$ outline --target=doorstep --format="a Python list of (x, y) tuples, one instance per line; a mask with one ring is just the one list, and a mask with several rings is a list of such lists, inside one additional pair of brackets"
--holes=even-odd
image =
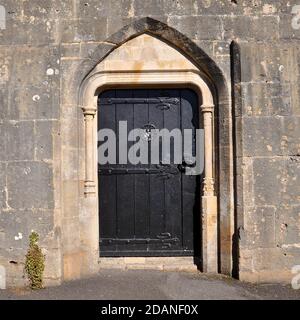
[(194, 257), (117, 257), (109, 258), (105, 257), (101, 258), (100, 256), (99, 263), (99, 269), (111, 269), (134, 270), (150, 270), (173, 271), (178, 271), (197, 272), (198, 270), (197, 266), (194, 262)]

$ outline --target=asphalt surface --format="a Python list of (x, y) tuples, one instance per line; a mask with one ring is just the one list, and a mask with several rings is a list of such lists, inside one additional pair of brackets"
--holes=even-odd
[(32, 291), (27, 289), (0, 290), (0, 300), (9, 299), (35, 300), (39, 299), (62, 300), (68, 299), (77, 300), (143, 300), (153, 299), (158, 300), (178, 300), (182, 299), (191, 300), (214, 300), (218, 299), (235, 300), (263, 300), (267, 299), (278, 300), (300, 300), (300, 290), (293, 290), (290, 286), (286, 286), (275, 284), (254, 285), (238, 281), (227, 277), (219, 276), (209, 276), (199, 273), (150, 271), (138, 270), (123, 271), (119, 270), (104, 270), (95, 277), (82, 280), (67, 282), (58, 287), (51, 287), (36, 291)]

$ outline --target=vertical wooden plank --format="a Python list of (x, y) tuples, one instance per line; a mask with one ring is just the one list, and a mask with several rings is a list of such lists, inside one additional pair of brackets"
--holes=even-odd
[[(117, 205), (118, 209), (117, 216), (117, 237), (121, 239), (129, 239), (134, 237), (134, 176), (127, 174), (129, 175), (117, 175)], [(134, 114), (133, 109), (133, 104), (119, 103), (116, 106), (116, 124), (118, 125), (120, 121), (127, 121), (127, 128), (128, 132), (133, 129), (133, 118)], [(132, 98), (132, 90), (123, 89), (125, 90), (120, 89), (116, 91), (116, 98)], [(126, 168), (128, 165), (121, 165), (117, 166)], [(123, 250), (122, 246), (118, 246), (118, 249)], [(128, 148), (132, 145), (128, 142)]]
[[(99, 191), (99, 208), (100, 238), (116, 238), (116, 218), (117, 214), (116, 197), (116, 176), (111, 176), (99, 175), (98, 183)], [(115, 106), (101, 103), (101, 99), (106, 98), (115, 98), (115, 90), (109, 90), (102, 93), (99, 98), (100, 98), (98, 108), (98, 129), (106, 129), (104, 128), (115, 130), (116, 128), (114, 118), (115, 120)], [(105, 246), (100, 246), (100, 255), (102, 250), (104, 251), (109, 250), (116, 250), (116, 246), (111, 246), (108, 248)], [(100, 167), (106, 167), (109, 165), (97, 165)], [(98, 146), (101, 144), (98, 142)]]
[[(149, 227), (148, 236), (152, 238), (156, 238), (161, 233), (165, 232), (165, 214), (166, 210), (165, 205), (165, 194), (164, 181), (162, 177), (158, 174), (154, 174), (149, 176), (149, 184), (150, 206)], [(149, 103), (149, 123), (155, 126), (155, 128), (160, 130), (164, 128), (163, 117), (163, 111), (157, 108), (157, 103)], [(160, 90), (149, 90), (149, 98), (157, 98), (160, 94)], [(149, 245), (149, 249), (156, 250), (162, 249), (159, 243), (158, 245)], [(151, 167), (155, 168), (155, 165), (151, 165)]]
[[(148, 232), (149, 228), (149, 220), (148, 218), (150, 213), (149, 210), (149, 176), (145, 174), (134, 174), (135, 184), (134, 194), (135, 200), (135, 234), (136, 238), (145, 238), (145, 236)], [(144, 102), (134, 104), (134, 128), (141, 129), (148, 123), (148, 104)], [(136, 98), (148, 98), (148, 90), (137, 89), (139, 90), (134, 90), (133, 96)], [(136, 245), (136, 250), (146, 250), (146, 245)], [(139, 164), (134, 167), (139, 168), (147, 168), (150, 166), (143, 164)], [(140, 141), (145, 144), (148, 149), (148, 142), (149, 141), (145, 140)]]
[[(173, 249), (180, 249), (182, 244), (182, 224), (181, 181), (181, 173), (170, 175), (168, 179), (165, 179), (165, 192), (166, 214), (165, 221), (166, 219), (167, 232), (169, 232), (173, 238), (177, 237), (179, 239), (179, 243), (172, 245)], [(180, 122), (181, 115), (180, 104), (173, 104), (170, 108), (163, 111), (164, 115), (164, 125), (170, 132), (174, 129), (181, 129), (181, 120)], [(177, 168), (177, 164), (174, 163), (174, 139), (171, 139), (170, 151), (171, 165), (174, 169)], [(179, 99), (180, 95), (180, 91), (175, 89), (171, 90), (168, 90), (170, 97)]]

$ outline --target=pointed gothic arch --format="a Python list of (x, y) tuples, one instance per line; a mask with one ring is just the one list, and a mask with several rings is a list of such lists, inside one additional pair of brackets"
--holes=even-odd
[[(96, 99), (100, 89), (105, 87), (116, 85), (135, 85), (184, 84), (194, 86), (202, 96), (203, 103), (201, 109), (205, 123), (206, 148), (205, 165), (205, 183), (202, 196), (203, 216), (203, 228), (202, 232), (203, 242), (203, 271), (216, 273), (218, 271), (229, 274), (232, 268), (232, 258), (233, 208), (229, 207), (233, 204), (232, 177), (228, 175), (219, 175), (220, 167), (228, 167), (228, 172), (232, 171), (230, 142), (223, 139), (221, 144), (217, 137), (226, 132), (226, 137), (230, 138), (230, 126), (219, 126), (223, 119), (231, 118), (230, 103), (230, 88), (221, 70), (214, 61), (200, 48), (183, 34), (161, 22), (150, 18), (143, 18), (123, 28), (97, 47), (91, 55), (82, 62), (74, 77), (73, 87), (78, 88), (78, 105), (83, 111), (85, 123), (85, 192), (84, 211), (94, 211), (93, 218), (86, 227), (86, 241), (91, 250), (89, 270), (96, 270), (99, 256), (98, 239), (98, 209), (98, 205), (96, 197), (96, 179), (95, 124), (94, 120), (97, 110)], [(136, 77), (137, 70), (108, 70), (101, 66), (116, 50), (122, 50), (122, 46), (144, 34), (150, 35), (176, 51), (193, 66), (184, 70), (173, 69), (155, 70), (145, 72), (138, 70), (139, 77)], [(221, 149), (229, 155), (218, 157)], [(227, 160), (219, 162), (222, 157)]]

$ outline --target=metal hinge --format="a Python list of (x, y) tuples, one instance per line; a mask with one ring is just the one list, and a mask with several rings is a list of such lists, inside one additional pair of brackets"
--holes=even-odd
[(178, 98), (161, 97), (159, 98), (99, 98), (98, 103), (107, 105), (118, 104), (156, 104), (156, 108), (160, 109), (161, 110), (166, 110), (170, 109), (172, 105), (179, 105), (180, 101)]
[(176, 244), (180, 241), (178, 237), (174, 237), (172, 238), (170, 233), (162, 233), (158, 235), (157, 234), (156, 238), (135, 238), (127, 239), (107, 238), (102, 238), (100, 241), (101, 244), (106, 245), (110, 244), (114, 245), (137, 244), (158, 244), (167, 245), (169, 248), (172, 244)]
[(177, 165), (165, 165), (161, 164), (151, 168), (142, 168), (144, 167), (138, 168), (140, 167), (132, 168), (111, 168), (113, 167), (107, 168), (103, 168), (103, 167), (98, 169), (98, 173), (102, 175), (115, 175), (136, 174), (149, 174), (170, 175), (174, 175), (179, 173), (180, 171)]

